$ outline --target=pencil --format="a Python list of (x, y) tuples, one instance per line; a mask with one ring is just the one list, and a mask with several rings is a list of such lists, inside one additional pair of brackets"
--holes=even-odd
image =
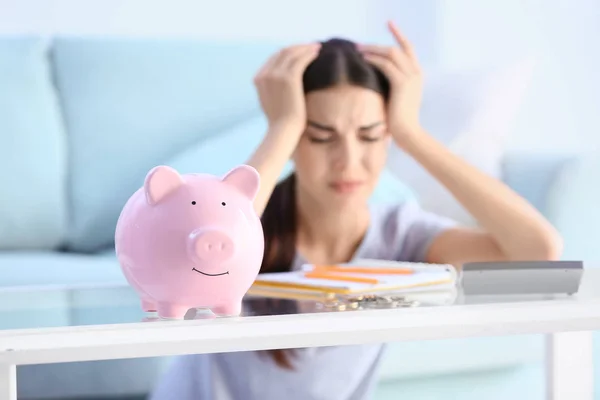
[(353, 266), (349, 267), (336, 266), (320, 265), (316, 265), (314, 269), (315, 271), (330, 272), (343, 272), (350, 273), (373, 274), (381, 274), (394, 275), (399, 274), (404, 275), (413, 274), (415, 270), (404, 268), (380, 268), (358, 267)]
[(376, 284), (380, 282), (376, 279), (372, 278), (349, 276), (343, 275), (335, 273), (329, 273), (321, 271), (316, 271), (312, 272), (307, 272), (303, 275), (307, 278), (324, 279), (328, 280), (341, 281), (346, 281), (362, 283)]

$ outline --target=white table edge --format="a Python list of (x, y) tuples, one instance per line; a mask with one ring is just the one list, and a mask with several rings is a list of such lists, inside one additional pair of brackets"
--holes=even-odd
[(126, 324), (49, 328), (0, 331), (0, 363), (21, 365), (30, 364), (191, 354), (298, 347), (314, 347), (353, 344), (418, 340), (433, 340), (475, 336), (492, 336), (600, 330), (600, 301), (579, 301), (562, 300), (556, 301), (500, 303), (444, 307), (358, 311), (217, 319), (209, 320), (145, 322)]
[[(528, 334), (548, 334), (547, 359), (548, 386), (547, 395), (549, 400), (593, 400), (593, 364), (591, 352), (593, 330), (600, 330), (600, 301), (570, 298), (561, 300), (530, 302), (498, 303), (442, 307), (360, 311), (186, 321), (145, 322), (126, 324), (13, 330), (0, 331), (0, 399), (16, 400), (16, 365), (167, 356), (281, 348), (333, 346), (415, 340), (429, 340), (479, 336), (494, 336)], [(565, 360), (579, 366), (583, 374), (576, 374), (563, 364)]]

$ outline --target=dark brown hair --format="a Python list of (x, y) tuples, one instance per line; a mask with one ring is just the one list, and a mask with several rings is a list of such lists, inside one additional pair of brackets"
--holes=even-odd
[[(354, 85), (373, 90), (382, 95), (387, 102), (389, 94), (389, 83), (383, 74), (377, 69), (366, 61), (353, 42), (347, 40), (334, 38), (322, 43), (321, 49), (318, 56), (306, 69), (303, 76), (304, 94), (317, 90), (330, 88), (342, 84)], [(263, 226), (265, 243), (265, 253), (260, 272), (285, 272), (290, 270), (296, 253), (297, 218), (296, 197), (296, 174), (292, 174), (275, 186), (261, 218)], [(268, 350), (275, 363), (284, 368), (292, 369), (291, 361), (289, 356), (294, 353), (289, 350)]]

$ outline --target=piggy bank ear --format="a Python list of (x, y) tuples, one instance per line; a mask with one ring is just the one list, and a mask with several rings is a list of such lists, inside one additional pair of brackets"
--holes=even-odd
[(145, 180), (144, 187), (147, 202), (151, 205), (154, 205), (158, 203), (164, 198), (175, 190), (184, 183), (182, 178), (176, 170), (167, 166), (157, 166), (148, 173)]
[(231, 170), (223, 177), (223, 181), (235, 187), (249, 199), (253, 201), (259, 189), (260, 181), (260, 177), (257, 171), (252, 167), (245, 165), (241, 165)]

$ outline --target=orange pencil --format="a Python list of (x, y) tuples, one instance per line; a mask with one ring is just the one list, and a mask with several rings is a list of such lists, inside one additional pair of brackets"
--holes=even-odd
[(330, 273), (319, 271), (312, 272), (307, 272), (303, 275), (307, 278), (311, 278), (331, 280), (340, 281), (346, 281), (362, 283), (376, 284), (379, 283), (378, 279), (361, 277), (347, 276), (335, 273), (330, 274)]
[(352, 266), (346, 267), (338, 266), (316, 265), (314, 271), (333, 272), (359, 273), (364, 274), (386, 274), (391, 275), (400, 274), (404, 275), (409, 274), (413, 274), (415, 270), (403, 268), (378, 268), (360, 267)]

